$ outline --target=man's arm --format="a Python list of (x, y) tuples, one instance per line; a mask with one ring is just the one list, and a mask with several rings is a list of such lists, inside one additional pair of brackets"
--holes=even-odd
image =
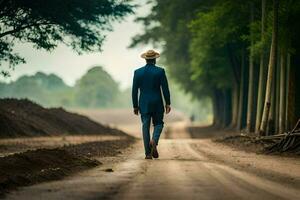
[(171, 109), (170, 104), (171, 104), (170, 99), (170, 93), (167, 79), (164, 68), (163, 71), (163, 73), (161, 81), (161, 83), (163, 94), (165, 100), (166, 106), (166, 113), (169, 113)]
[(137, 116), (138, 112), (138, 90), (139, 86), (138, 88), (138, 83), (136, 75), (136, 72), (134, 72), (133, 82), (132, 87), (132, 101), (134, 110), (134, 114), (136, 114)]

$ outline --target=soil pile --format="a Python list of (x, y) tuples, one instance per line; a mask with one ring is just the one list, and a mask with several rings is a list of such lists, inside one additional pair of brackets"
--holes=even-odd
[(72, 173), (85, 169), (91, 168), (101, 164), (98, 160), (91, 159), (81, 155), (77, 155), (64, 149), (37, 149), (39, 150), (29, 151), (4, 157), (0, 157), (0, 196), (4, 195), (4, 193), (19, 186), (23, 186), (30, 185), (40, 182), (59, 179)]
[(71, 134), (91, 134), (114, 135), (127, 135), (119, 130), (114, 129), (97, 123), (84, 116), (73, 113), (68, 112), (62, 108), (44, 108), (26, 99), (0, 99), (0, 137), (4, 138), (7, 137), (32, 136)]
[(53, 180), (57, 180), (74, 173), (97, 166), (102, 163), (92, 158), (100, 158), (110, 156), (115, 156), (121, 153), (137, 140), (128, 136), (124, 139), (109, 141), (101, 141), (89, 142), (73, 145), (67, 145), (59, 148), (30, 150), (25, 152), (12, 154), (4, 157), (0, 157), (0, 198), (10, 191), (20, 186), (27, 186), (42, 182)]

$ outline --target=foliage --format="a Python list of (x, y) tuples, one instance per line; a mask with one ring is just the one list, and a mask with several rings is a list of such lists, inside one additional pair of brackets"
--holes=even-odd
[[(201, 81), (200, 85), (205, 85), (205, 88), (213, 89), (216, 88), (222, 89), (231, 88), (234, 80), (234, 70), (230, 59), (235, 59), (232, 57), (241, 55), (240, 48), (247, 46), (248, 42), (243, 39), (248, 33), (247, 25), (248, 26), (249, 5), (248, 5), (238, 1), (233, 2), (231, 1), (222, 1), (215, 4), (215, 5), (205, 12), (199, 11), (195, 19), (190, 22), (190, 29), (192, 32), (192, 37), (190, 46), (191, 64), (193, 71), (193, 78)], [(237, 9), (240, 12), (236, 12)]]
[[(25, 63), (24, 57), (13, 51), (14, 44), (17, 42), (28, 42), (33, 44), (36, 49), (44, 49), (48, 51), (53, 50), (60, 42), (72, 48), (79, 53), (86, 51), (97, 51), (101, 50), (101, 46), (104, 39), (104, 31), (111, 30), (110, 23), (113, 20), (120, 20), (127, 14), (132, 12), (133, 7), (128, 0), (121, 1), (115, 0), (67, 0), (63, 1), (57, 0), (47, 0), (43, 1), (27, 0), (4, 0), (0, 2), (0, 58), (1, 62), (8, 62), (11, 68), (20, 63)], [(2, 70), (2, 75), (8, 75), (8, 72)]]
[(112, 77), (105, 71), (104, 72), (103, 68), (98, 66), (92, 68), (76, 83), (75, 88), (75, 93), (76, 105), (83, 105), (86, 107), (92, 107), (90, 108), (99, 107), (105, 107), (109, 106), (111, 102), (115, 99), (119, 91), (118, 83), (114, 81)]

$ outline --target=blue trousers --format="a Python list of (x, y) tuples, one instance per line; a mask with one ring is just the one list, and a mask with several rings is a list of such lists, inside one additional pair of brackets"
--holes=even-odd
[(157, 145), (163, 128), (163, 123), (164, 125), (163, 119), (164, 113), (147, 113), (145, 114), (141, 114), (142, 125), (143, 139), (145, 151), (145, 154), (148, 155), (151, 153), (150, 142), (150, 130), (151, 118), (154, 128), (152, 138), (155, 142)]

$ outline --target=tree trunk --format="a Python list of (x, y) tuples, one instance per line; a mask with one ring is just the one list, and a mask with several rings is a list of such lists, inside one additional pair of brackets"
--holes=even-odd
[(216, 127), (218, 127), (219, 121), (218, 111), (217, 108), (217, 98), (215, 92), (213, 92), (212, 99), (213, 116), (213, 125), (211, 126)]
[[(276, 89), (275, 91), (275, 80), (273, 84), (272, 83), (271, 93), (270, 106), (270, 110), (268, 118), (267, 126), (266, 135), (272, 135), (274, 133), (275, 129), (275, 102), (276, 98), (275, 93)], [(273, 77), (275, 74), (275, 69), (274, 72)]]
[(285, 120), (286, 104), (286, 72), (287, 64), (286, 66), (287, 61), (287, 57), (285, 49), (282, 49), (281, 54), (280, 73), (280, 91), (279, 116), (279, 129), (278, 133), (280, 134), (285, 132), (286, 128), (285, 126), (286, 118)]
[(286, 94), (285, 94), (286, 96), (285, 100), (286, 104), (285, 107), (286, 105), (285, 112), (285, 130), (288, 131), (289, 131), (291, 127), (289, 127), (289, 94), (290, 86), (289, 88), (290, 78), (290, 69), (291, 57), (290, 53), (288, 53), (287, 58), (287, 63), (286, 80)]
[(238, 130), (242, 130), (244, 128), (246, 119), (247, 100), (245, 93), (246, 95), (247, 93), (247, 72), (245, 62), (245, 52), (246, 51), (242, 50), (241, 61), (241, 75), (239, 100), (238, 120), (237, 128)]
[(225, 128), (229, 126), (232, 119), (232, 113), (231, 115), (232, 107), (231, 89), (225, 89), (224, 91), (223, 89), (223, 93), (224, 103), (222, 104), (223, 106), (223, 127)]
[(219, 89), (214, 89), (213, 93), (213, 101), (214, 119), (213, 126), (216, 128), (223, 128), (224, 122), (224, 96), (221, 90)]
[(236, 58), (236, 55), (234, 55), (232, 48), (230, 44), (228, 44), (227, 47), (228, 55), (231, 65), (232, 70), (234, 75), (234, 81), (232, 90), (231, 94), (232, 94), (231, 98), (232, 102), (231, 103), (232, 107), (231, 114), (231, 123), (228, 128), (235, 129), (237, 128), (238, 119), (239, 101), (239, 93), (240, 81), (241, 77), (240, 66)]
[(267, 80), (266, 89), (266, 93), (264, 107), (261, 125), (260, 128), (260, 135), (265, 135), (266, 131), (267, 124), (269, 112), (270, 112), (271, 89), (271, 88), (273, 80), (273, 73), (276, 63), (277, 49), (278, 25), (278, 0), (273, 0), (273, 10), (274, 14), (273, 19), (273, 25), (272, 38), (271, 49), (269, 59), (268, 73)]
[[(291, 60), (290, 70), (289, 85), (289, 95), (288, 106), (288, 121), (290, 129), (288, 130), (290, 130), (294, 127), (296, 123), (300, 118), (300, 69), (300, 53), (295, 53), (297, 54), (292, 55)], [(296, 52), (299, 52), (300, 48), (300, 46), (295, 50), (299, 50)]]
[(233, 88), (232, 95), (232, 118), (230, 127), (232, 128), (236, 128), (237, 126), (238, 119), (239, 103), (239, 88), (237, 84), (235, 84)]
[(278, 52), (277, 56), (278, 54), (277, 59), (278, 57), (277, 62), (279, 64), (275, 65), (276, 74), (275, 79), (275, 98), (276, 96), (275, 103), (275, 115), (274, 120), (275, 118), (275, 122), (274, 126), (275, 128), (274, 132), (277, 133), (279, 132), (279, 115), (280, 99), (280, 67), (279, 63), (281, 62), (280, 58), (280, 54)]
[(220, 119), (220, 128), (225, 128), (226, 112), (225, 108), (226, 106), (226, 95), (224, 91), (222, 90), (218, 90), (218, 107)]
[(248, 96), (247, 115), (247, 122), (246, 131), (248, 132), (252, 132), (254, 127), (252, 126), (254, 125), (253, 120), (253, 115), (255, 114), (254, 109), (255, 109), (254, 102), (254, 79), (254, 67), (253, 48), (254, 44), (253, 33), (251, 26), (254, 20), (254, 4), (252, 1), (250, 7), (251, 11), (250, 12), (250, 33), (251, 43), (249, 57), (249, 81)]
[[(267, 70), (266, 72), (265, 59), (265, 47), (263, 46), (260, 54), (259, 77), (258, 89), (257, 108), (256, 117), (255, 128), (255, 132), (258, 133), (259, 131), (262, 117), (263, 107), (263, 103), (265, 96), (266, 78)], [(265, 29), (265, 16), (266, 4), (266, 0), (262, 0), (261, 11), (262, 12), (261, 19), (261, 41), (265, 40), (264, 39)]]

